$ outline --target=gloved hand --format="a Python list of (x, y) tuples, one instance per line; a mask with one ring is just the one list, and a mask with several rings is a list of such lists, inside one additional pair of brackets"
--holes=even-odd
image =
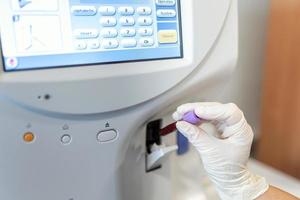
[[(183, 105), (177, 108), (177, 111), (173, 114), (173, 118), (177, 121), (177, 129), (188, 138), (191, 143), (196, 147), (202, 159), (204, 167), (210, 178), (215, 185), (218, 192), (222, 200), (253, 200), (268, 190), (269, 186), (264, 178), (258, 176), (251, 173), (247, 168), (247, 162), (249, 158), (253, 136), (252, 128), (247, 123), (241, 110), (234, 104), (206, 103), (192, 103)], [(211, 123), (219, 130), (217, 135), (209, 133), (203, 129), (203, 125), (197, 126), (188, 123), (181, 120), (184, 114), (193, 110), (197, 116), (207, 122)]]

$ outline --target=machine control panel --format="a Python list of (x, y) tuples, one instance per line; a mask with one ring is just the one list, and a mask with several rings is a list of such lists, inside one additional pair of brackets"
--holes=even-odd
[(5, 71), (11, 71), (79, 65), (97, 64), (132, 61), (179, 58), (183, 57), (181, 35), (180, 0), (117, 0), (113, 1), (107, 0), (46, 0), (42, 1), (38, 0), (13, 0), (0, 2), (0, 11), (3, 16), (0, 20), (1, 40), (2, 54)]

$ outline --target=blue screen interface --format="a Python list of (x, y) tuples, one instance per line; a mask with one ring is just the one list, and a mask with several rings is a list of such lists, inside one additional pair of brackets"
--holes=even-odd
[(5, 71), (13, 71), (91, 65), (126, 62), (146, 61), (150, 60), (183, 58), (181, 30), (180, 0), (66, 0), (9, 0), (11, 1), (0, 1), (0, 31), (2, 62)]

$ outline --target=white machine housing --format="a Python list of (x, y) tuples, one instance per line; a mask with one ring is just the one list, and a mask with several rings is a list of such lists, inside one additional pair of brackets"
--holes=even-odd
[[(184, 58), (176, 59), (110, 64), (103, 66), (85, 66), (73, 68), (48, 69), (35, 71), (5, 72), (0, 68), (0, 199), (15, 200), (19, 199), (26, 200), (97, 200), (101, 199), (114, 200), (137, 200), (172, 199), (167, 160), (160, 170), (149, 173), (145, 173), (145, 126), (151, 119), (162, 118), (182, 102), (212, 99), (219, 93), (235, 68), (238, 50), (237, 0), (181, 0), (182, 29)], [(107, 130), (116, 130), (118, 135), (114, 140), (102, 143), (97, 140), (97, 133)], [(36, 137), (33, 143), (28, 144), (23, 141), (23, 134), (29, 131), (35, 133)], [(62, 144), (61, 139), (66, 133), (73, 138), (69, 145)], [(39, 98), (49, 95), (49, 99)]]

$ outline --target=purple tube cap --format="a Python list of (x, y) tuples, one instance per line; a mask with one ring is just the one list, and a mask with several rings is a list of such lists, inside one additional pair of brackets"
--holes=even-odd
[(187, 113), (183, 116), (183, 121), (186, 121), (187, 122), (195, 125), (200, 123), (201, 121), (201, 119), (192, 111)]

